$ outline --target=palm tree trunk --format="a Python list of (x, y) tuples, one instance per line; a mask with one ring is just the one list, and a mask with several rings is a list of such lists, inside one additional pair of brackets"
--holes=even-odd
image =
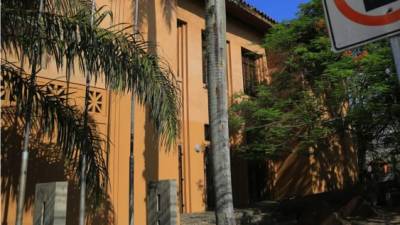
[[(31, 70), (30, 84), (30, 88), (28, 91), (28, 103), (25, 114), (25, 120), (24, 137), (22, 157), (21, 164), (21, 168), (19, 184), (18, 197), (17, 204), (16, 221), (16, 225), (22, 225), (23, 216), (24, 208), (25, 194), (27, 174), (28, 162), (29, 154), (28, 149), (31, 129), (31, 125), (32, 121), (31, 121), (33, 94), (33, 89), (36, 85), (36, 76), (37, 70), (36, 72), (37, 61), (38, 57), (40, 57), (38, 53), (39, 49), (39, 43), (36, 42), (33, 47), (34, 49), (34, 55)], [(39, 5), (39, 9), (36, 28), (37, 27), (43, 10), (43, 0), (40, 0)], [(23, 63), (24, 57), (21, 57), (21, 64)], [(36, 29), (32, 35), (36, 35), (37, 30)]]
[[(130, 157), (129, 186), (129, 225), (134, 225), (134, 128), (135, 122), (134, 124), (135, 114), (135, 96), (132, 90), (131, 99), (131, 115), (130, 142)], [(138, 31), (138, 27), (139, 5), (139, 0), (135, 0), (135, 4), (134, 25), (134, 33), (135, 35)]]
[(206, 29), (207, 51), (207, 64), (209, 104), (211, 136), (211, 149), (213, 169), (213, 175), (215, 195), (216, 202), (215, 207), (216, 221), (218, 225), (236, 225), (234, 217), (231, 178), (229, 139), (228, 122), (228, 102), (226, 72), (226, 21), (225, 0), (207, 0), (206, 7)]
[[(84, 135), (85, 135), (82, 148), (81, 155), (81, 163), (80, 186), (80, 199), (79, 220), (79, 225), (85, 225), (86, 203), (86, 152), (88, 149), (88, 137), (87, 133), (88, 129), (88, 113), (89, 101), (90, 87), (91, 73), (90, 75), (87, 69), (85, 72), (86, 79), (85, 92), (84, 108), (83, 121)], [(95, 0), (92, 0), (91, 19), (90, 23), (92, 27), (94, 22)]]

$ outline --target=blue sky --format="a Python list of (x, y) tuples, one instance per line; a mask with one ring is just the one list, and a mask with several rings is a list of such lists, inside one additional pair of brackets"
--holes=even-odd
[(248, 3), (254, 6), (268, 15), (274, 19), (280, 22), (284, 20), (286, 20), (294, 18), (296, 14), (298, 5), (306, 2), (309, 0), (246, 0)]

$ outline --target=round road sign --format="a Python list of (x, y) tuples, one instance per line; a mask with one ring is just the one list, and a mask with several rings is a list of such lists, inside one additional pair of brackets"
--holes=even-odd
[(324, 8), (332, 44), (333, 50), (337, 52), (351, 49), (375, 41), (400, 34), (400, 0), (322, 0), (324, 4)]
[(344, 16), (356, 23), (369, 26), (378, 26), (387, 25), (396, 22), (400, 20), (400, 9), (396, 9), (396, 10), (383, 15), (370, 15), (362, 13), (361, 13), (352, 8), (346, 1), (347, 0), (334, 0), (337, 7)]

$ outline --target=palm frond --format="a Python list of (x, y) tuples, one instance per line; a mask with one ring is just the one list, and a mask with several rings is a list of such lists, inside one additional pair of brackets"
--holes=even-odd
[[(79, 10), (86, 10), (90, 11), (91, 7), (91, 0), (43, 0), (46, 7), (46, 11), (59, 14), (68, 16), (76, 14)], [(39, 1), (25, 0), (3, 0), (2, 3), (2, 7), (7, 8), (11, 8), (25, 10), (39, 10)]]
[[(66, 68), (67, 76), (73, 71), (74, 65), (79, 64), (79, 68), (83, 73), (87, 72), (94, 76), (95, 80), (104, 78), (107, 87), (119, 91), (133, 91), (137, 96), (140, 103), (147, 105), (150, 109), (150, 115), (158, 132), (162, 135), (163, 143), (171, 144), (178, 135), (179, 129), (179, 114), (180, 102), (178, 96), (179, 89), (173, 74), (167, 63), (156, 54), (149, 51), (150, 43), (144, 41), (140, 34), (130, 34), (116, 30), (107, 29), (100, 26), (110, 13), (100, 9), (96, 11), (94, 27), (90, 25), (90, 13), (86, 10), (79, 10), (74, 16), (66, 16), (47, 12), (43, 14), (40, 22), (38, 35), (32, 35), (32, 31), (36, 25), (36, 11), (23, 10), (2, 7), (2, 21), (1, 44), (5, 55), (10, 52), (23, 54), (31, 62), (35, 55), (34, 50), (31, 46), (36, 40), (40, 47), (38, 51), (41, 56), (48, 55), (54, 60), (59, 69)], [(41, 64), (46, 62), (37, 62)]]
[[(33, 92), (32, 113), (32, 123), (36, 130), (44, 133), (49, 140), (54, 142), (59, 146), (62, 151), (63, 157), (69, 166), (77, 171), (80, 171), (81, 154), (78, 153), (86, 150), (87, 164), (87, 172), (86, 170), (88, 184), (89, 196), (97, 195), (100, 196), (104, 193), (103, 187), (106, 187), (107, 177), (107, 170), (105, 161), (103, 157), (105, 153), (103, 149), (105, 138), (97, 132), (97, 126), (93, 119), (89, 117), (89, 125), (87, 129), (84, 129), (82, 119), (82, 113), (77, 106), (69, 105), (65, 100), (63, 94), (57, 94), (51, 93), (47, 87), (50, 84), (36, 84), (32, 90), (30, 80), (30, 75), (17, 66), (5, 60), (1, 60), (1, 73), (4, 84), (10, 92), (10, 96), (15, 100), (15, 105), (12, 106), (16, 115), (23, 115), (28, 105), (28, 90)], [(87, 134), (89, 138), (87, 140), (88, 148), (81, 148)], [(24, 117), (18, 117), (23, 121)], [(78, 178), (80, 173), (76, 173)]]

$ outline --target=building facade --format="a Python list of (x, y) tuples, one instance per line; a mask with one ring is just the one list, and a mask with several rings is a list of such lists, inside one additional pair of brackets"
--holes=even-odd
[[(181, 132), (175, 146), (167, 150), (160, 142), (153, 125), (147, 115), (148, 110), (137, 103), (135, 110), (134, 177), (134, 198), (135, 224), (146, 224), (148, 213), (148, 186), (151, 181), (173, 180), (177, 182), (178, 201), (177, 211), (183, 213), (201, 212), (206, 210), (207, 206), (207, 183), (206, 153), (209, 140), (207, 136), (208, 118), (207, 76), (205, 72), (204, 13), (204, 1), (184, 0), (139, 0), (139, 29), (146, 40), (157, 45), (153, 50), (168, 62), (179, 83), (182, 106), (181, 119)], [(92, 223), (109, 224), (128, 224), (129, 208), (130, 94), (113, 93), (107, 90), (102, 82), (92, 82), (89, 110), (91, 115), (97, 122), (99, 133), (104, 134), (110, 141), (105, 148), (109, 177), (109, 202), (102, 211), (95, 212), (103, 215), (93, 216)], [(262, 46), (264, 34), (274, 21), (244, 3), (227, 1), (227, 75), (229, 96), (244, 90), (250, 91), (254, 84), (253, 79), (261, 80), (266, 79), (268, 74), (265, 50)], [(50, 147), (38, 143), (31, 146), (29, 160), (26, 208), (23, 224), (32, 224), (33, 203), (35, 184), (48, 182), (68, 180), (68, 176), (61, 161), (49, 163), (46, 155), (50, 155)], [(105, 6), (113, 12), (113, 21), (109, 21), (110, 25), (121, 23), (133, 24), (133, 16), (135, 1), (125, 0), (97, 0), (97, 6)], [(16, 188), (6, 186), (2, 189), (2, 224), (15, 224)], [(53, 90), (56, 94), (65, 91), (66, 85), (63, 71), (57, 71), (56, 66), (50, 63), (38, 76), (40, 82), (50, 82)], [(70, 85), (71, 93), (70, 100), (77, 105), (83, 105), (85, 84), (83, 74), (76, 73), (72, 76)], [(79, 187), (70, 184), (68, 201), (67, 224), (77, 224)], [(9, 172), (2, 177), (3, 184), (8, 184), (8, 180), (17, 180), (19, 171), (19, 154), (2, 158), (2, 166)], [(5, 94), (2, 105), (12, 104)], [(246, 77), (242, 76), (245, 70)]]
[[(153, 50), (169, 63), (179, 83), (182, 106), (181, 111), (181, 131), (177, 142), (170, 150), (161, 145), (153, 125), (148, 117), (148, 109), (138, 104), (135, 108), (134, 171), (134, 200), (135, 224), (144, 225), (148, 219), (148, 195), (149, 183), (153, 181), (176, 180), (178, 201), (177, 212), (184, 213), (202, 212), (211, 208), (213, 203), (210, 170), (207, 154), (209, 141), (208, 130), (208, 112), (207, 77), (204, 58), (205, 54), (204, 32), (205, 28), (204, 12), (205, 6), (203, 0), (139, 0), (139, 29), (147, 41), (158, 44)], [(109, 202), (103, 205), (101, 211), (93, 211), (92, 224), (128, 224), (129, 214), (130, 105), (130, 94), (109, 92), (101, 81), (92, 84), (90, 96), (90, 114), (97, 122), (100, 133), (104, 134), (110, 141), (105, 148), (109, 177)], [(267, 82), (270, 75), (266, 53), (263, 47), (264, 35), (275, 21), (241, 1), (227, 0), (227, 69), (228, 95), (232, 101), (234, 94), (240, 92), (251, 95), (257, 82)], [(280, 177), (285, 177), (284, 172), (297, 170), (289, 166), (293, 162), (293, 155), (280, 162), (269, 162), (261, 165), (240, 159), (232, 158), (232, 177), (235, 206), (240, 207), (264, 198), (264, 193), (254, 193), (262, 189), (268, 192), (278, 189), (286, 191), (286, 194), (276, 194), (276, 198), (284, 197), (297, 190), (295, 184), (286, 190), (285, 181), (280, 181)], [(65, 171), (62, 161), (49, 161), (51, 146), (40, 144), (32, 144), (29, 163), (25, 218), (23, 224), (32, 225), (33, 200), (35, 184), (48, 182), (68, 180), (69, 175)], [(15, 224), (16, 194), (15, 184), (18, 179), (20, 155), (16, 154), (2, 157), (2, 225)], [(97, 0), (97, 6), (104, 5), (114, 13), (114, 20), (109, 24), (127, 23), (132, 25), (135, 0)], [(63, 91), (66, 87), (64, 71), (59, 71), (51, 64), (39, 74), (40, 82), (50, 82), (55, 92)], [(70, 184), (67, 211), (67, 224), (77, 224), (79, 200), (79, 187)], [(71, 99), (82, 106), (85, 86), (83, 74), (75, 74), (72, 78), (70, 88), (74, 90)], [(298, 194), (316, 193), (327, 190), (323, 187), (313, 189), (313, 181), (304, 185)], [(313, 163), (311, 156), (304, 160), (295, 162), (307, 166)], [(297, 173), (298, 179), (309, 176), (310, 171), (303, 174)], [(9, 104), (5, 93), (2, 104)], [(264, 181), (256, 181), (259, 176), (265, 177)], [(266, 185), (268, 177), (271, 181), (272, 185)], [(17, 142), (15, 147), (21, 149)]]

